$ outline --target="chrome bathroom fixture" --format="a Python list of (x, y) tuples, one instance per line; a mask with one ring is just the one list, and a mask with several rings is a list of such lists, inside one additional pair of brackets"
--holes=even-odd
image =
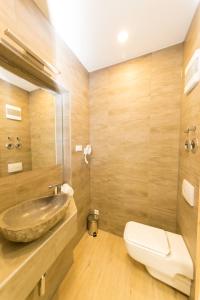
[[(185, 130), (184, 131), (188, 136), (188, 137), (185, 141), (184, 145), (185, 151), (189, 152), (190, 150), (192, 153), (196, 153), (198, 146), (198, 141), (196, 137), (195, 136), (197, 135), (194, 133), (196, 133), (197, 128), (194, 124), (193, 126), (189, 127)], [(192, 131), (194, 135), (195, 134), (192, 138), (191, 139), (190, 134)]]
[(13, 149), (14, 148), (14, 144), (12, 142), (12, 138), (10, 137), (8, 137), (8, 141), (5, 145), (5, 147), (9, 150)]
[(192, 127), (188, 127), (184, 132), (184, 133), (195, 132), (197, 128), (196, 127), (194, 124)]
[(58, 183), (58, 184), (49, 185), (48, 188), (50, 189), (54, 188), (54, 195), (58, 195), (61, 194), (62, 190), (61, 192), (62, 187), (62, 183)]
[(191, 149), (191, 143), (188, 139), (186, 140), (185, 141), (184, 147), (187, 152), (189, 152)]
[(196, 153), (198, 146), (198, 140), (195, 138), (193, 138), (190, 143), (190, 148), (192, 152), (192, 153)]
[(20, 142), (20, 138), (19, 137), (15, 138), (17, 139), (17, 143), (15, 144), (15, 148), (20, 149), (22, 148), (22, 143)]
[(99, 210), (95, 209), (94, 210), (90, 210), (87, 218), (87, 224), (88, 234), (94, 237), (96, 237), (98, 233), (99, 214)]

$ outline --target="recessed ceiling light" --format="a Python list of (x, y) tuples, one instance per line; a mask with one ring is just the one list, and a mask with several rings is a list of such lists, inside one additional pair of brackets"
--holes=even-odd
[(128, 40), (128, 36), (129, 36), (127, 31), (120, 31), (117, 38), (119, 43), (123, 43), (122, 44), (126, 42)]

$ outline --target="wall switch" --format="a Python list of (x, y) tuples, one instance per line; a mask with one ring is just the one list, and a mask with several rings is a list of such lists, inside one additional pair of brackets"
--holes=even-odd
[(22, 162), (18, 162), (14, 163), (8, 163), (8, 173), (11, 173), (18, 172), (23, 170), (23, 167)]
[(83, 150), (83, 146), (81, 145), (76, 145), (75, 147), (75, 151), (78, 152), (82, 152)]

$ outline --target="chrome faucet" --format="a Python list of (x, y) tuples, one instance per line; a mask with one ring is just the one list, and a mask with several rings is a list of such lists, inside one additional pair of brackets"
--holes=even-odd
[(54, 195), (62, 194), (61, 193), (61, 189), (62, 185), (60, 182), (59, 184), (49, 185), (48, 187), (49, 189), (54, 188)]

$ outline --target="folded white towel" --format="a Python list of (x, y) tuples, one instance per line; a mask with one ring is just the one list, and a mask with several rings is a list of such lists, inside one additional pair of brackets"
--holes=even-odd
[(73, 196), (74, 194), (74, 190), (73, 189), (69, 184), (65, 183), (64, 183), (61, 188), (61, 191), (64, 193), (70, 195), (68, 196)]

